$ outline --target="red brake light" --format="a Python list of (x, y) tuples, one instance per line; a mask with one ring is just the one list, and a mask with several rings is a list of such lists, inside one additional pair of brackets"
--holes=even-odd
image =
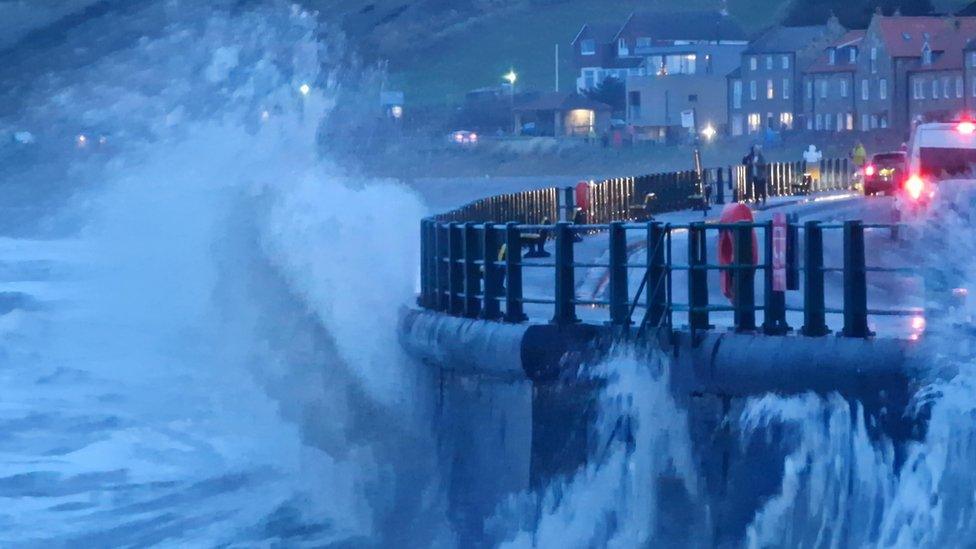
[(969, 121), (963, 121), (958, 124), (957, 129), (958, 132), (965, 135), (972, 135), (976, 130), (976, 123)]
[(875, 173), (875, 167), (870, 164), (865, 167), (865, 175), (868, 176), (873, 176)]
[(905, 189), (913, 200), (918, 200), (922, 194), (924, 187), (924, 181), (917, 175), (911, 175), (905, 183), (904, 187)]

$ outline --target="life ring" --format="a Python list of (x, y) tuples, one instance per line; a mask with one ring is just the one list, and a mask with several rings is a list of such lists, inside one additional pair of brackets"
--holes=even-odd
[[(743, 203), (731, 203), (724, 207), (720, 219), (721, 224), (731, 224), (741, 222), (754, 223), (753, 211)], [(734, 238), (733, 231), (728, 229), (722, 229), (719, 234), (718, 245), (718, 261), (721, 266), (731, 265), (734, 261)], [(734, 301), (734, 296), (732, 280), (732, 270), (721, 270), (721, 284), (722, 292), (730, 301)], [(753, 265), (758, 264), (758, 243), (755, 228), (752, 231)]]
[(576, 207), (584, 211), (588, 211), (590, 207), (590, 184), (586, 181), (579, 181), (575, 187), (575, 203)]

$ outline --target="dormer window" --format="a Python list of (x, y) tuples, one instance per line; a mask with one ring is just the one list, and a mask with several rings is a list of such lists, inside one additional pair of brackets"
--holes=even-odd
[(595, 39), (589, 38), (590, 39), (585, 39), (580, 42), (580, 51), (581, 55), (595, 55), (596, 51), (596, 46)]
[(618, 56), (628, 56), (630, 52), (629, 53), (629, 48), (625, 39), (621, 37), (618, 41)]
[(828, 49), (828, 64), (831, 65), (835, 65), (836, 63), (836, 49), (832, 48)]
[(928, 42), (925, 42), (922, 49), (922, 65), (931, 65), (932, 61), (932, 50)]
[(849, 49), (849, 63), (852, 64), (856, 63), (857, 59), (857, 48), (852, 47), (850, 48)]

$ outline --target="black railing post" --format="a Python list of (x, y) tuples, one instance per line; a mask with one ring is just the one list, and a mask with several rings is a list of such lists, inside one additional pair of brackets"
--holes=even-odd
[(487, 320), (498, 320), (501, 316), (500, 299), (503, 294), (503, 274), (498, 262), (498, 255), (500, 248), (497, 228), (491, 223), (485, 223), (483, 229), (483, 277), (484, 293), (482, 304), (481, 317)]
[(448, 262), (449, 256), (449, 227), (440, 222), (435, 222), (436, 260), (437, 264), (436, 279), (437, 288), (436, 305), (436, 311), (449, 311), (450, 301), (449, 291), (450, 293), (449, 276), (450, 266)]
[(464, 271), (463, 258), (464, 246), (462, 228), (457, 222), (451, 222), (448, 227), (449, 263), (448, 275), (449, 279), (449, 302), (448, 314), (460, 316), (464, 310), (463, 294), (464, 290)]
[(477, 318), (480, 313), (480, 299), (481, 281), (479, 261), (482, 259), (480, 251), (481, 244), (477, 227), (472, 221), (463, 225), (464, 239), (464, 276), (465, 280), (464, 301), (464, 316), (471, 318)]
[(717, 180), (716, 181), (716, 197), (715, 201), (716, 205), (723, 205), (725, 202), (725, 181), (724, 174), (725, 172), (723, 168), (717, 168), (716, 171)]
[(752, 225), (747, 223), (741, 223), (733, 229), (735, 234), (733, 284), (734, 300), (734, 322), (736, 331), (741, 332), (755, 331), (756, 327), (755, 314), (754, 260), (753, 229)]
[(563, 190), (563, 208), (564, 214), (559, 219), (563, 221), (573, 221), (575, 216), (575, 189), (572, 187), (565, 187)]
[(505, 321), (513, 323), (523, 322), (527, 319), (523, 306), (521, 252), (521, 234), (517, 222), (507, 222), (506, 227), (506, 270), (505, 274), (506, 300)]
[(429, 288), (432, 277), (429, 268), (429, 258), (432, 252), (429, 240), (429, 220), (425, 219), (421, 221), (420, 227), (421, 247), (420, 251), (421, 261), (421, 270), (420, 274), (421, 280), (421, 292), (418, 301), (418, 305), (423, 308), (430, 308), (431, 294)]
[(844, 222), (844, 326), (842, 334), (846, 337), (864, 338), (872, 335), (868, 327), (866, 290), (867, 292), (864, 229), (861, 221), (852, 221)]
[(785, 292), (774, 290), (774, 277), (773, 260), (775, 244), (774, 223), (770, 221), (764, 225), (765, 240), (764, 244), (765, 250), (764, 273), (764, 310), (763, 333), (767, 335), (785, 335), (790, 329), (786, 322), (786, 315)]
[(556, 223), (555, 232), (555, 296), (554, 315), (551, 323), (558, 324), (572, 324), (579, 321), (575, 313), (575, 274), (572, 223)]
[(627, 264), (628, 260), (626, 234), (623, 222), (616, 221), (610, 224), (609, 237), (609, 288), (611, 325), (626, 327), (631, 324), (629, 304), (628, 269)]
[(799, 255), (799, 235), (798, 214), (788, 214), (787, 239), (786, 249), (787, 277), (787, 289), (792, 291), (800, 289)]
[(647, 227), (646, 253), (647, 257), (647, 279), (646, 286), (647, 298), (647, 314), (648, 324), (654, 328), (665, 324), (670, 326), (670, 322), (665, 323), (665, 315), (669, 313), (670, 309), (667, 299), (667, 290), (666, 279), (667, 271), (665, 251), (666, 241), (666, 231), (660, 222), (649, 222)]
[(802, 329), (802, 335), (812, 337), (819, 337), (827, 335), (830, 331), (826, 324), (825, 297), (825, 284), (823, 266), (824, 257), (823, 246), (823, 230), (818, 221), (809, 221), (805, 223), (804, 267), (804, 325)]
[(700, 222), (690, 223), (688, 238), (688, 260), (689, 270), (688, 274), (689, 328), (693, 331), (710, 329), (708, 307), (709, 303), (707, 281), (707, 251), (705, 225)]

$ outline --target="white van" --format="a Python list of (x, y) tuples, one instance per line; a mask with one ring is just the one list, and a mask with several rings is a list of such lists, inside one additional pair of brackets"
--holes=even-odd
[(976, 184), (976, 123), (965, 120), (951, 123), (928, 123), (918, 125), (913, 133), (909, 153), (909, 176), (903, 184), (900, 198), (908, 205), (915, 203), (928, 204), (945, 181), (958, 181)]

